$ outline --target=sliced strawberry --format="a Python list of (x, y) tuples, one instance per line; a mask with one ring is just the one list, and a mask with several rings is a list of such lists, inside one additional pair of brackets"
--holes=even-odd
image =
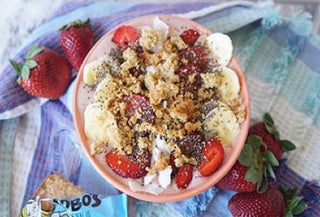
[(188, 79), (188, 76), (194, 74), (194, 73), (199, 74), (200, 74), (202, 70), (201, 69), (201, 68), (196, 65), (192, 63), (189, 63), (189, 64), (181, 66), (180, 68), (175, 71), (175, 74), (179, 75), (179, 77), (184, 79)]
[(193, 167), (191, 165), (187, 164), (181, 166), (178, 171), (176, 179), (176, 184), (179, 189), (183, 189), (187, 188), (191, 181), (192, 181), (193, 175)]
[(219, 167), (223, 160), (224, 156), (224, 151), (223, 147), (219, 141), (215, 139), (210, 139), (212, 140), (207, 141), (202, 149), (202, 154), (203, 156), (202, 161), (199, 167), (199, 170), (202, 176), (208, 176), (211, 174)]
[(185, 30), (180, 36), (184, 42), (190, 46), (193, 46), (199, 37), (200, 35), (196, 30), (192, 29), (187, 29), (189, 30)]
[(111, 40), (115, 43), (116, 43), (118, 47), (124, 49), (128, 47), (134, 48), (136, 46), (136, 42), (138, 39), (140, 34), (139, 33), (135, 28), (131, 26), (124, 25), (122, 26), (121, 26), (117, 29), (116, 29), (114, 34)]
[(178, 53), (181, 58), (185, 58), (190, 63), (192, 63), (201, 67), (206, 67), (208, 63), (208, 60), (207, 55), (204, 51), (204, 48), (202, 48), (198, 46), (194, 46), (182, 50)]
[(142, 119), (143, 120), (148, 122), (152, 122), (153, 121), (155, 116), (153, 111), (150, 105), (149, 100), (147, 97), (137, 94), (131, 94), (133, 95), (128, 95), (124, 96), (124, 101), (127, 105), (126, 116), (129, 117), (133, 116), (137, 112), (141, 113)]
[(150, 159), (151, 157), (149, 151), (145, 151), (142, 155), (134, 154), (128, 155), (128, 156), (120, 154), (119, 153), (116, 149), (113, 150), (106, 154), (106, 161), (110, 168), (117, 174), (122, 177), (127, 178), (134, 178), (132, 179), (140, 178), (146, 175), (147, 174), (146, 167), (150, 167)]

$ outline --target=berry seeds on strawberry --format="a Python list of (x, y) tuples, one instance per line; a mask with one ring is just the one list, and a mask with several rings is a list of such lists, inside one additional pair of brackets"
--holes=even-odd
[(193, 175), (193, 166), (192, 166), (188, 164), (183, 164), (178, 170), (176, 177), (176, 184), (179, 189), (183, 189), (187, 188), (191, 181), (192, 181)]
[(151, 159), (150, 153), (146, 150), (142, 155), (138, 155), (135, 151), (132, 155), (126, 155), (120, 154), (116, 149), (112, 150), (106, 154), (106, 161), (110, 168), (117, 174), (122, 177), (135, 179), (140, 178), (146, 175), (147, 174), (146, 167), (150, 167)]
[(303, 201), (303, 197), (297, 195), (297, 189), (285, 190), (281, 186), (278, 190), (274, 185), (270, 185), (267, 190), (263, 193), (254, 192), (244, 193), (239, 193), (233, 196), (229, 202), (228, 207), (229, 210), (234, 217), (241, 217), (245, 216), (252, 217), (264, 216), (271, 217), (292, 217), (300, 214), (307, 208), (307, 204)]
[[(265, 113), (263, 117), (263, 122), (261, 122), (257, 123), (250, 127), (248, 134), (249, 135), (257, 135), (261, 137), (263, 141), (267, 146), (267, 150), (270, 150), (274, 154), (277, 159), (281, 158), (283, 154), (283, 152), (288, 152), (294, 150), (296, 147), (293, 143), (287, 140), (280, 140), (280, 135), (271, 116), (267, 113)], [(261, 146), (262, 151), (266, 150), (264, 146)]]
[(223, 147), (219, 141), (215, 139), (211, 139), (206, 142), (202, 148), (202, 159), (201, 163), (199, 167), (199, 171), (202, 176), (208, 176), (215, 172), (222, 162), (224, 157), (224, 151)]
[(200, 36), (200, 35), (196, 30), (192, 29), (187, 29), (189, 30), (185, 30), (180, 36), (184, 42), (190, 46), (193, 46), (197, 40)]
[(184, 58), (184, 59), (188, 60), (188, 63), (192, 63), (202, 68), (207, 66), (208, 62), (208, 58), (206, 53), (204, 50), (204, 48), (198, 46), (195, 46), (191, 47), (181, 50), (179, 53), (180, 58)]
[(74, 21), (64, 26), (59, 30), (61, 30), (60, 41), (60, 45), (64, 53), (71, 64), (78, 72), (84, 59), (89, 51), (93, 45), (93, 31), (92, 31), (89, 19), (87, 21), (83, 22), (79, 20)]
[(263, 144), (262, 139), (258, 136), (249, 136), (237, 162), (227, 174), (218, 182), (216, 186), (221, 189), (226, 190), (231, 190), (239, 192), (251, 192), (256, 190), (262, 192), (266, 190), (268, 185), (268, 178), (269, 174), (272, 178), (276, 178), (272, 167), (280, 165), (279, 163), (271, 151), (260, 152), (260, 149)]
[(154, 120), (155, 116), (154, 112), (153, 111), (148, 98), (142, 95), (138, 94), (132, 94), (130, 95), (125, 95), (123, 99), (124, 101), (127, 105), (126, 116), (129, 117), (133, 116), (136, 112), (140, 113), (142, 117), (140, 118), (143, 120), (151, 123)]
[(18, 77), (17, 81), (24, 89), (28, 93), (33, 96), (47, 98), (52, 99), (56, 99), (60, 97), (66, 90), (70, 82), (71, 76), (71, 72), (69, 67), (65, 60), (55, 51), (41, 46), (36, 45), (31, 47), (26, 56), (26, 62), (22, 63), (18, 63), (12, 60), (9, 60), (12, 66), (17, 73)]
[(124, 25), (119, 27), (115, 30), (115, 31), (113, 36), (111, 40), (116, 44), (119, 48), (124, 49), (128, 47), (135, 48), (137, 44), (137, 41), (140, 35), (139, 31), (134, 28), (134, 27), (128, 25)]

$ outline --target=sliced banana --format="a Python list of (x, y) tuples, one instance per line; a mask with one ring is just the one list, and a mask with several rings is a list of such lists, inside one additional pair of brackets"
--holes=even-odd
[(226, 66), (230, 62), (232, 55), (233, 49), (232, 42), (229, 36), (226, 35), (221, 33), (213, 33), (207, 37), (207, 45), (209, 49), (212, 53), (214, 57), (220, 65)]
[(234, 99), (239, 96), (240, 86), (239, 79), (236, 73), (231, 69), (227, 67), (220, 67), (219, 70), (219, 78), (220, 84), (218, 87), (218, 89), (220, 92), (222, 100), (226, 102)]
[(107, 74), (105, 78), (99, 83), (95, 91), (94, 95), (94, 99), (97, 103), (98, 101), (102, 102), (105, 101), (106, 95), (109, 90), (110, 92), (109, 88), (109, 84), (111, 79), (111, 75)]
[[(107, 56), (105, 56), (86, 65), (85, 64), (83, 76), (84, 83), (90, 86), (92, 86), (96, 84), (101, 81), (106, 74), (112, 73), (118, 70), (119, 66), (119, 65), (118, 61), (113, 60), (113, 61)], [(111, 61), (114, 65), (110, 65)]]
[(205, 129), (207, 135), (210, 135), (215, 134), (220, 140), (224, 146), (226, 146), (231, 145), (233, 141), (237, 136), (238, 135), (240, 130), (240, 126), (235, 115), (227, 105), (221, 102), (216, 102), (213, 109), (209, 112), (204, 121), (204, 125)]
[(106, 143), (113, 146), (119, 143), (118, 127), (115, 119), (112, 113), (105, 109), (103, 103), (92, 103), (87, 106), (84, 113), (84, 123), (85, 133), (88, 139), (96, 143)]

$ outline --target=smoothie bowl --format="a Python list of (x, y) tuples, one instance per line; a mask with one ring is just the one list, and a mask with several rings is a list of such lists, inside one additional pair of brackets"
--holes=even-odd
[(230, 169), (237, 159), (244, 145), (249, 125), (249, 99), (244, 77), (236, 60), (232, 55), (232, 42), (228, 36), (220, 33), (212, 33), (207, 29), (190, 20), (170, 15), (151, 15), (130, 20), (113, 29), (101, 38), (91, 50), (84, 61), (77, 77), (74, 95), (73, 113), (76, 129), (85, 153), (97, 171), (116, 188), (136, 198), (154, 202), (169, 202), (181, 200), (197, 195), (216, 184)]

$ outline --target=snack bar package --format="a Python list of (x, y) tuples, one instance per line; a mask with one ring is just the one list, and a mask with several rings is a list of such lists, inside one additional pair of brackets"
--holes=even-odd
[(51, 200), (49, 198), (53, 205), (53, 211), (45, 211), (41, 209), (41, 203), (49, 201), (46, 199), (41, 199), (38, 197), (34, 200), (29, 200), (26, 206), (23, 208), (21, 216), (24, 217), (105, 217), (109, 216), (118, 217), (128, 217), (127, 208), (127, 197), (125, 194), (121, 194), (113, 196), (103, 197), (99, 195), (93, 194), (84, 194), (71, 200), (59, 200), (55, 199)]

